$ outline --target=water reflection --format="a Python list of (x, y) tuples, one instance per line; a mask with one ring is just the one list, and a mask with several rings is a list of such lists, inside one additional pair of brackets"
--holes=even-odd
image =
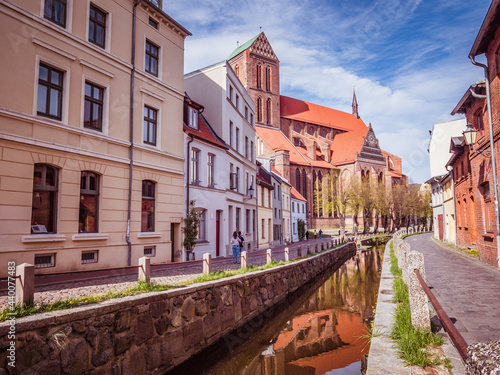
[[(381, 258), (383, 247), (359, 253), (346, 262), (330, 277), (319, 279), (309, 288), (280, 306), (260, 320), (251, 322), (239, 332), (234, 333), (210, 350), (204, 352), (185, 368), (200, 374), (296, 375), (341, 374), (363, 374), (366, 366), (365, 356), (369, 350), (369, 343), (366, 337), (373, 315), (380, 277)], [(244, 338), (240, 332), (248, 332)]]

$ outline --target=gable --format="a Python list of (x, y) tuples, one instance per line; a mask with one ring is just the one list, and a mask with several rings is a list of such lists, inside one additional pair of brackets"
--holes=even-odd
[(385, 159), (379, 146), (379, 143), (370, 125), (368, 132), (364, 138), (363, 145), (359, 153), (359, 158), (365, 159), (367, 160), (380, 162), (385, 164)]
[(271, 46), (263, 31), (260, 34), (254, 37), (239, 47), (234, 50), (230, 55), (227, 60), (230, 60), (237, 56), (249, 48), (249, 52), (259, 56), (274, 60), (278, 60), (278, 59)]

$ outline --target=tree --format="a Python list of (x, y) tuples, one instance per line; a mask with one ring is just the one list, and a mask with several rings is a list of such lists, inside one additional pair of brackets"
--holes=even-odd
[(306, 231), (306, 226), (305, 221), (301, 220), (303, 219), (298, 219), (297, 223), (299, 240), (301, 241), (304, 239)]
[(331, 171), (328, 176), (332, 183), (331, 182), (332, 187), (331, 194), (328, 198), (327, 203), (327, 208), (329, 212), (335, 212), (338, 214), (340, 226), (340, 237), (343, 238), (345, 234), (346, 220), (346, 214), (348, 207), (350, 197), (349, 192), (349, 186), (350, 180), (347, 174), (343, 174), (341, 178), (333, 171)]
[(183, 219), (184, 223), (184, 227), (182, 229), (184, 236), (183, 246), (184, 246), (187, 252), (187, 256), (189, 259), (189, 253), (192, 253), (196, 244), (196, 241), (198, 237), (199, 224), (200, 220), (200, 214), (195, 208), (195, 200), (191, 200), (189, 206), (188, 214), (186, 218)]

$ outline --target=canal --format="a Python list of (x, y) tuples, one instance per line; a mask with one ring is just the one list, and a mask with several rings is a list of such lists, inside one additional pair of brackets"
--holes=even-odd
[(366, 359), (369, 349), (368, 331), (373, 319), (380, 277), (384, 245), (360, 252), (337, 269), (320, 276), (300, 289), (280, 304), (268, 310), (175, 369), (170, 374), (255, 375), (308, 375), (333, 374), (337, 375), (364, 374), (366, 367)]

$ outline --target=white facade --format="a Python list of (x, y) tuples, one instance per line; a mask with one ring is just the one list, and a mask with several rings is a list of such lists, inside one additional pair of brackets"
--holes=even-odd
[(253, 122), (255, 117), (255, 104), (246, 90), (230, 66), (225, 61), (190, 73), (185, 75), (185, 89), (191, 98), (205, 107), (203, 114), (214, 130), (224, 141), (228, 147), (225, 164), (219, 164), (216, 170), (217, 177), (226, 180), (224, 218), (221, 223), (224, 227), (224, 248), (226, 253), (220, 255), (230, 255), (229, 245), (230, 237), (234, 231), (241, 231), (245, 241), (245, 250), (252, 250), (255, 246), (257, 237), (257, 210), (255, 194), (251, 199), (248, 194), (250, 186), (255, 190), (256, 186), (255, 180), (256, 170), (254, 146), (255, 134), (255, 127)]
[(298, 228), (298, 219), (303, 220), (306, 224), (306, 231), (307, 229), (307, 221), (306, 204), (306, 200), (299, 194), (300, 198), (297, 198), (297, 193), (295, 190), (295, 195), (292, 191), (291, 200), (291, 220), (292, 226), (291, 231), (292, 241), (295, 242), (299, 241)]
[(434, 124), (433, 128), (431, 132), (428, 151), (429, 153), (431, 177), (435, 177), (447, 174), (446, 165), (452, 155), (449, 150), (450, 148), (450, 141), (451, 137), (461, 136), (466, 127), (466, 119), (465, 118), (442, 123)]

